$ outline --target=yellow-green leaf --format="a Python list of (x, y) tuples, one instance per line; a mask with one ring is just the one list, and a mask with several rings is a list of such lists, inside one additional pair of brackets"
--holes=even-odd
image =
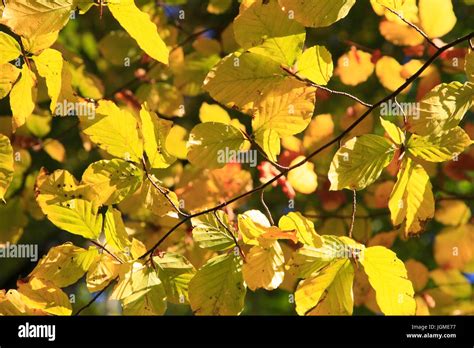
[(404, 263), (398, 259), (395, 253), (385, 247), (379, 246), (373, 246), (365, 249), (359, 261), (363, 266), (371, 285), (374, 289), (376, 293), (376, 301), (382, 312), (386, 315), (414, 315), (416, 310), (416, 303), (414, 297), (414, 291), (412, 283), (407, 279), (407, 272)]
[(10, 141), (8, 137), (0, 133), (0, 200), (4, 200), (5, 194), (9, 186), (12, 181), (14, 172), (14, 165), (13, 150)]
[(21, 53), (21, 49), (19, 43), (11, 36), (3, 32), (0, 32), (0, 64), (5, 64), (19, 57)]
[(234, 233), (233, 228), (229, 225), (228, 216), (222, 211), (216, 211), (218, 218), (212, 213), (206, 214), (192, 219), (193, 229), (193, 238), (201, 248), (207, 248), (218, 251), (221, 250), (225, 250), (235, 246), (234, 240), (228, 231), (228, 230)]
[(244, 279), (248, 287), (253, 291), (262, 288), (269, 290), (273, 290), (279, 287), (283, 280), (284, 276), (284, 257), (283, 252), (278, 241), (274, 241), (269, 247), (253, 246), (246, 255), (246, 259), (242, 269)]
[(70, 243), (67, 243), (59, 246), (54, 247), (49, 250), (47, 255), (42, 258), (34, 269), (30, 274), (30, 276), (50, 281), (58, 287), (63, 288), (75, 283), (86, 273), (98, 254), (97, 248), (92, 247), (88, 250), (78, 247)]
[(109, 0), (106, 4), (115, 18), (126, 31), (136, 40), (138, 44), (148, 55), (156, 60), (165, 64), (168, 64), (169, 60), (169, 51), (165, 43), (158, 34), (156, 25), (151, 21), (150, 16), (146, 13), (141, 11), (135, 4), (134, 0)]
[(280, 229), (284, 231), (288, 231), (295, 230), (298, 241), (306, 245), (313, 247), (318, 248), (322, 247), (322, 240), (320, 235), (315, 230), (313, 222), (306, 218), (299, 212), (292, 212), (280, 218), (278, 225)]
[(331, 183), (330, 190), (340, 190), (345, 188), (359, 190), (363, 189), (373, 183), (380, 175), (383, 169), (389, 164), (393, 157), (394, 149), (388, 140), (379, 136), (370, 134), (353, 138), (346, 142), (336, 153), (331, 164), (328, 176)]
[(20, 74), (20, 70), (11, 64), (0, 64), (0, 100), (7, 96), (10, 92), (12, 88), (13, 84), (18, 78)]
[(417, 164), (410, 158), (406, 158), (402, 164), (402, 167), (398, 174), (396, 183), (392, 191), (389, 202), (389, 206), (391, 214), (392, 223), (396, 226), (405, 222), (405, 232), (407, 235), (419, 233), (423, 230), (425, 222), (434, 216), (434, 200), (431, 183), (428, 175), (421, 165)]
[(220, 168), (233, 161), (239, 161), (242, 151), (246, 150), (249, 144), (248, 140), (244, 136), (240, 130), (231, 125), (215, 122), (207, 122), (196, 125), (192, 130), (189, 137), (188, 146), (188, 159), (194, 166), (209, 168), (209, 169)]
[(278, 132), (272, 129), (262, 129), (264, 128), (258, 130), (255, 134), (255, 141), (260, 147), (264, 152), (269, 159), (274, 162), (278, 162), (277, 156), (281, 153), (281, 141)]
[(427, 35), (431, 38), (436, 38), (441, 37), (450, 32), (456, 24), (457, 20), (453, 7), (452, 0), (420, 0), (418, 5), (419, 7), (419, 14), (421, 26)]
[(131, 242), (125, 227), (120, 211), (112, 207), (108, 207), (104, 217), (104, 233), (107, 244), (108, 245), (112, 246), (115, 250), (127, 252), (131, 246)]
[(36, 95), (36, 77), (26, 64), (23, 64), (21, 71), (21, 77), (11, 90), (10, 95), (10, 104), (13, 116), (13, 125), (15, 129), (23, 125), (26, 121), (27, 117), (31, 115), (35, 107)]
[(424, 136), (413, 135), (408, 141), (407, 148), (410, 154), (416, 157), (432, 162), (442, 162), (456, 159), (471, 143), (469, 136), (461, 127), (456, 127), (448, 130)]
[(289, 0), (279, 0), (280, 5), (299, 22), (306, 26), (313, 27), (326, 27), (343, 18), (345, 18), (356, 1), (354, 0), (325, 0), (311, 1)]
[(474, 83), (474, 51), (472, 50), (470, 50), (466, 56), (465, 59), (465, 71), (469, 81), (473, 83)]
[(53, 49), (46, 49), (40, 55), (32, 57), (36, 65), (39, 75), (45, 78), (48, 90), (48, 94), (51, 99), (50, 109), (53, 114), (56, 109), (58, 98), (61, 92), (62, 80), (63, 59), (61, 53)]
[(109, 205), (116, 204), (120, 202), (129, 195), (133, 194), (139, 187), (143, 178), (143, 171), (139, 168), (131, 163), (118, 159), (103, 160), (92, 163), (84, 172), (82, 178), (82, 184), (86, 185), (88, 189), (86, 192), (88, 199), (100, 205)]
[(231, 253), (226, 255), (220, 255), (209, 260), (196, 274), (189, 284), (189, 299), (193, 312), (197, 315), (238, 315), (243, 311), (246, 289), (241, 270), (241, 262), (240, 257)]
[[(318, 307), (322, 306), (325, 307), (330, 306), (330, 314), (337, 315), (345, 314), (348, 315), (352, 314), (353, 308), (353, 300), (352, 287), (354, 275), (354, 270), (349, 259), (340, 259), (331, 263), (309, 278), (304, 280), (299, 283), (295, 293), (296, 310), (299, 315), (304, 315), (311, 311), (311, 314), (317, 314)], [(325, 303), (325, 301), (330, 301), (330, 303)]]
[(143, 142), (138, 131), (138, 123), (136, 118), (129, 112), (118, 107), (112, 101), (101, 100), (97, 108), (95, 117), (91, 120), (83, 120), (81, 117), (81, 121), (85, 123), (83, 129), (84, 133), (89, 136), (92, 141), (98, 146), (112, 155), (123, 159), (127, 161), (132, 161), (140, 164), (143, 152)]
[(334, 67), (331, 54), (324, 46), (314, 46), (305, 50), (303, 53), (298, 59), (296, 63), (297, 74), (313, 82), (320, 85), (326, 85), (332, 77)]
[(176, 161), (176, 157), (172, 156), (168, 151), (166, 147), (166, 140), (173, 125), (173, 122), (159, 118), (157, 114), (148, 110), (147, 105), (143, 105), (140, 111), (141, 126), (144, 142), (144, 149), (150, 162), (151, 168), (166, 168)]
[(460, 122), (473, 103), (474, 89), (474, 83), (469, 82), (464, 84), (456, 81), (448, 84), (443, 83), (432, 89), (422, 100), (419, 107), (416, 111), (416, 115), (409, 115), (408, 120), (408, 130), (419, 135), (428, 135), (452, 128), (456, 127)]
[(267, 2), (256, 1), (247, 9), (235, 18), (233, 25), (235, 39), (243, 49), (269, 57), (283, 64), (292, 65), (297, 57), (301, 52), (305, 39), (305, 28), (300, 24), (289, 17), (287, 13), (283, 12), (281, 8), (276, 0), (272, 0)]
[(384, 129), (387, 133), (393, 142), (397, 145), (401, 145), (405, 143), (405, 135), (403, 131), (393, 123), (389, 121), (382, 118), (380, 118), (381, 123)]

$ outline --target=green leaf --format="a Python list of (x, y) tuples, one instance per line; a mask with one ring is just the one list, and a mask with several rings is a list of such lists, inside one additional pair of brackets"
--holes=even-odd
[(233, 160), (238, 160), (239, 152), (245, 150), (248, 146), (249, 142), (245, 137), (240, 130), (231, 125), (215, 122), (207, 122), (196, 125), (192, 130), (189, 137), (188, 146), (188, 159), (194, 166), (209, 168), (221, 168)]
[(58, 51), (51, 49), (45, 49), (40, 55), (32, 57), (36, 65), (39, 75), (46, 79), (46, 83), (48, 90), (48, 94), (51, 99), (50, 109), (53, 114), (56, 109), (57, 102), (61, 92), (62, 83), (62, 79), (63, 61), (62, 54)]
[(112, 207), (108, 207), (104, 217), (104, 232), (105, 238), (107, 245), (111, 245), (115, 250), (127, 252), (131, 246), (131, 242), (122, 219), (122, 215), (120, 211)]
[(319, 28), (320, 27), (326, 27), (347, 16), (350, 10), (356, 1), (354, 0), (325, 0), (311, 1), (289, 0), (279, 0), (280, 5), (299, 22), (306, 26)]
[(8, 137), (0, 133), (0, 200), (4, 201), (5, 194), (9, 186), (12, 181), (14, 172), (14, 166), (13, 149), (11, 145), (10, 141)]
[(405, 222), (405, 231), (406, 235), (419, 233), (423, 230), (425, 222), (434, 216), (434, 200), (431, 183), (428, 175), (421, 165), (415, 163), (412, 159), (408, 157), (403, 162), (397, 177), (397, 181), (392, 191), (389, 202), (392, 223), (396, 226)]
[(387, 139), (376, 135), (369, 134), (353, 138), (346, 142), (336, 153), (331, 164), (328, 176), (331, 183), (330, 190), (340, 190), (345, 188), (359, 190), (363, 189), (373, 183), (380, 175), (383, 169), (391, 162), (394, 152), (392, 145)]
[(188, 303), (189, 299), (188, 295), (189, 283), (195, 274), (195, 270), (193, 266), (184, 256), (171, 252), (167, 252), (162, 256), (156, 256), (152, 258), (158, 270), (159, 276), (164, 286), (167, 296), (167, 300), (175, 304), (184, 304)]
[(387, 133), (393, 142), (397, 145), (401, 145), (405, 143), (405, 135), (403, 131), (393, 123), (382, 118), (380, 118), (381, 123), (384, 129)]
[[(77, 8), (78, 0), (25, 0), (21, 1), (10, 1), (6, 2), (0, 22), (9, 27), (14, 32), (19, 35), (27, 38), (31, 38), (61, 30), (69, 20), (72, 12)], [(92, 0), (85, 0), (92, 3)]]
[(457, 127), (438, 133), (433, 133), (427, 136), (423, 136), (413, 135), (409, 140), (407, 146), (408, 152), (413, 156), (432, 162), (441, 162), (453, 160), (468, 147), (472, 144), (471, 140), (466, 132), (461, 127)]
[(280, 218), (278, 225), (280, 229), (284, 231), (288, 231), (295, 230), (299, 242), (312, 247), (318, 248), (322, 247), (323, 243), (320, 235), (315, 230), (313, 222), (306, 218), (299, 212), (291, 212), (286, 215)]
[(27, 117), (31, 115), (35, 107), (36, 95), (36, 77), (26, 64), (23, 64), (21, 71), (21, 77), (11, 90), (10, 95), (10, 104), (13, 116), (13, 124), (15, 129), (23, 125), (26, 121)]
[(360, 263), (362, 264), (370, 282), (376, 293), (376, 301), (382, 312), (386, 315), (414, 315), (416, 310), (416, 303), (414, 297), (414, 292), (413, 285), (407, 277), (407, 272), (404, 263), (398, 259), (395, 253), (385, 247), (379, 246), (373, 246), (365, 249), (360, 259)]
[(245, 50), (269, 57), (283, 64), (292, 65), (297, 57), (301, 54), (305, 39), (305, 29), (302, 25), (290, 18), (281, 8), (276, 0), (272, 0), (266, 3), (258, 1), (255, 2), (235, 19), (233, 24), (235, 40)]
[(141, 11), (135, 4), (134, 0), (108, 0), (107, 5), (114, 17), (120, 24), (137, 42), (140, 47), (151, 57), (156, 60), (165, 64), (168, 64), (169, 60), (169, 51), (165, 43), (158, 34), (156, 25), (151, 21), (150, 16), (146, 13)]
[(144, 149), (150, 162), (151, 168), (166, 168), (176, 161), (176, 157), (172, 156), (167, 150), (165, 144), (166, 144), (166, 140), (173, 125), (173, 122), (159, 118), (154, 112), (150, 112), (146, 104), (142, 106), (140, 112), (141, 126), (144, 142)]
[(408, 122), (408, 130), (413, 133), (420, 135), (427, 135), (440, 132), (457, 126), (460, 122), (473, 103), (474, 89), (474, 83), (470, 82), (463, 84), (456, 81), (448, 84), (444, 83), (437, 86), (426, 95), (421, 102), (416, 115), (409, 115)]
[(80, 119), (84, 123), (83, 130), (97, 146), (112, 155), (123, 159), (127, 161), (132, 161), (140, 164), (143, 152), (143, 142), (138, 131), (138, 123), (136, 118), (129, 112), (118, 107), (112, 101), (101, 100), (96, 110), (95, 117), (91, 120)]
[(240, 257), (230, 253), (231, 254), (217, 256), (208, 261), (196, 274), (189, 284), (189, 299), (193, 312), (197, 315), (238, 315), (243, 311), (246, 289), (241, 270), (241, 262)]
[(296, 63), (297, 74), (319, 85), (325, 85), (328, 83), (332, 76), (334, 68), (331, 53), (323, 46), (313, 46), (313, 47), (306, 49), (302, 55), (298, 59)]
[(88, 250), (78, 247), (70, 243), (51, 248), (48, 252), (48, 254), (41, 259), (29, 276), (32, 276), (50, 281), (60, 288), (66, 287), (75, 283), (81, 278), (82, 278), (94, 261), (98, 253), (97, 248), (92, 247)]
[(136, 166), (120, 159), (114, 159), (110, 160), (101, 160), (90, 164), (83, 174), (81, 183), (86, 185), (88, 189), (86, 192), (88, 199), (100, 205), (110, 205), (119, 203), (128, 196), (134, 193), (139, 187), (143, 178), (143, 171)]
[(21, 49), (19, 43), (11, 36), (3, 32), (0, 32), (0, 64), (5, 64), (17, 58), (21, 55)]
[(233, 228), (229, 224), (227, 215), (221, 211), (216, 212), (220, 220), (220, 222), (213, 213), (206, 214), (192, 219), (193, 231), (193, 237), (201, 249), (202, 248), (206, 248), (217, 251), (226, 250), (235, 246), (234, 240), (227, 230), (233, 231)]
[(299, 283), (295, 293), (296, 310), (299, 315), (311, 315), (321, 314), (344, 315), (351, 315), (353, 310), (353, 300), (352, 287), (354, 276), (354, 270), (349, 259), (342, 259), (332, 262), (317, 273), (309, 278), (304, 280)]

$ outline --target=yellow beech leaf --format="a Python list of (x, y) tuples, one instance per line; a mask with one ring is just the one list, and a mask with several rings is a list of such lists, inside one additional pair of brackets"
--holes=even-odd
[(105, 252), (96, 256), (87, 273), (86, 280), (88, 290), (92, 293), (102, 290), (113, 280), (118, 276), (120, 268), (120, 262)]
[(401, 145), (405, 143), (405, 135), (403, 131), (397, 126), (393, 123), (382, 118), (380, 118), (381, 123), (384, 129), (387, 133), (392, 141), (397, 145)]
[(306, 49), (296, 62), (296, 67), (298, 75), (302, 76), (319, 85), (326, 85), (332, 77), (334, 67), (331, 54), (324, 46), (313, 46), (313, 47)]
[(10, 92), (12, 88), (13, 84), (17, 79), (20, 74), (20, 70), (15, 67), (14, 65), (10, 64), (0, 64), (0, 100), (7, 96)]
[(121, 300), (124, 315), (162, 315), (166, 310), (166, 294), (162, 283), (158, 276), (158, 272), (152, 267), (148, 267), (141, 262), (134, 262), (126, 265), (120, 274), (120, 278), (111, 295), (111, 299)]
[(434, 243), (434, 258), (439, 266), (446, 269), (453, 269), (463, 270), (474, 258), (474, 226), (471, 224), (467, 224), (456, 227), (452, 227), (444, 228), (441, 232), (436, 235)]
[(4, 201), (5, 194), (9, 186), (12, 181), (14, 172), (14, 165), (13, 150), (10, 141), (8, 137), (0, 133), (0, 200)]
[(301, 53), (305, 39), (305, 28), (295, 20), (289, 17), (287, 13), (283, 12), (281, 8), (276, 0), (272, 0), (267, 2), (257, 1), (235, 18), (233, 25), (235, 41), (245, 50), (269, 57), (283, 64), (292, 65), (297, 57)]
[(217, 256), (208, 261), (201, 269), (199, 269), (189, 284), (189, 301), (194, 314), (199, 315), (237, 315), (242, 312), (244, 305), (244, 300), (246, 292), (246, 288), (242, 274), (240, 257), (232, 253)]
[[(164, 187), (158, 182), (157, 183), (156, 178), (152, 178), (155, 182), (156, 186), (160, 187), (162, 190), (158, 190), (150, 181), (151, 180), (146, 180), (143, 182), (140, 194), (140, 198), (143, 203), (148, 210), (153, 214), (162, 217), (166, 215), (173, 216), (176, 214), (176, 211), (169, 201), (173, 202), (175, 207), (179, 207), (180, 205), (177, 195), (173, 192)], [(165, 197), (164, 192), (166, 192), (168, 196), (169, 200)]]
[(423, 98), (418, 109), (414, 111), (415, 115), (408, 115), (408, 130), (419, 135), (428, 135), (452, 128), (456, 127), (462, 119), (473, 103), (474, 87), (474, 83), (469, 82), (464, 84), (456, 81), (448, 84), (443, 83), (435, 87), (427, 94)]
[(352, 288), (354, 276), (354, 270), (349, 259), (340, 259), (332, 262), (317, 273), (299, 283), (295, 293), (296, 310), (299, 315), (317, 315), (322, 310), (318, 307), (325, 307), (322, 311), (335, 315), (351, 315), (353, 310), (353, 299)]
[(101, 100), (97, 108), (95, 117), (91, 120), (84, 120), (83, 130), (97, 146), (112, 155), (123, 159), (127, 161), (132, 161), (140, 164), (143, 152), (143, 142), (139, 134), (137, 119), (129, 112), (118, 107), (112, 101)]
[(59, 31), (56, 31), (42, 35), (36, 35), (30, 38), (24, 37), (21, 38), (22, 43), (26, 51), (36, 55), (53, 45), (56, 41), (59, 35)]
[(443, 162), (456, 159), (465, 149), (471, 145), (471, 140), (467, 134), (461, 127), (457, 127), (438, 133), (431, 133), (430, 135), (424, 136), (413, 135), (409, 140), (407, 146), (408, 152), (413, 156), (431, 162)]
[(381, 310), (386, 315), (414, 315), (416, 310), (416, 304), (414, 298), (414, 291), (412, 283), (407, 279), (407, 271), (402, 261), (398, 259), (395, 253), (385, 247), (379, 246), (365, 248), (359, 261), (362, 265), (371, 285), (375, 289), (377, 303)]
[(52, 282), (58, 287), (63, 288), (75, 283), (85, 274), (98, 255), (98, 250), (94, 247), (89, 248), (88, 250), (75, 246), (69, 242), (65, 244), (51, 248), (48, 252), (48, 254), (41, 259), (29, 276), (47, 280)]
[[(401, 75), (402, 70), (402, 66), (392, 57), (385, 56), (376, 62), (376, 74), (379, 79), (381, 84), (386, 88), (391, 91), (395, 91), (406, 81)], [(407, 92), (405, 89), (402, 93)]]
[(189, 138), (188, 131), (183, 127), (179, 125), (174, 125), (170, 130), (166, 139), (165, 146), (167, 150), (170, 155), (180, 159), (187, 159), (187, 139)]
[(151, 57), (156, 60), (165, 64), (168, 64), (169, 60), (169, 51), (165, 43), (158, 34), (156, 25), (151, 21), (150, 16), (146, 13), (141, 11), (135, 4), (134, 0), (108, 0), (107, 5), (114, 17), (120, 24), (137, 42), (140, 47)]
[(396, 183), (394, 187), (389, 201), (392, 223), (396, 226), (405, 222), (405, 231), (406, 235), (420, 233), (423, 229), (425, 222), (434, 216), (434, 199), (432, 191), (432, 186), (428, 175), (421, 165), (417, 164), (410, 158), (406, 158), (402, 164), (402, 167), (398, 174)]
[(421, 25), (426, 34), (431, 38), (436, 38), (444, 36), (451, 31), (456, 24), (457, 20), (453, 7), (452, 0), (419, 0), (419, 13)]
[(470, 209), (466, 203), (460, 200), (444, 200), (440, 201), (435, 213), (435, 220), (445, 225), (454, 226), (463, 225), (467, 223), (471, 217), (471, 213)]
[(27, 117), (31, 115), (35, 107), (36, 95), (36, 78), (32, 71), (28, 68), (27, 64), (23, 64), (21, 71), (21, 76), (17, 83), (12, 88), (10, 94), (10, 104), (13, 116), (13, 126), (14, 130), (23, 125), (26, 121)]
[(347, 85), (355, 86), (366, 81), (371, 76), (374, 71), (375, 67), (371, 60), (372, 56), (369, 53), (352, 48), (349, 52), (341, 56), (338, 60), (336, 71), (336, 75), (339, 76), (342, 82)]
[(76, 8), (78, 4), (78, 0), (25, 0), (23, 1), (10, 1), (6, 2), (0, 22), (8, 27), (17, 34), (24, 37), (29, 38), (58, 31), (64, 27), (70, 18), (71, 14)]
[(90, 164), (83, 174), (81, 183), (87, 186), (86, 194), (88, 199), (100, 205), (110, 205), (119, 203), (127, 196), (134, 193), (139, 187), (143, 178), (143, 171), (139, 168), (131, 163), (118, 159), (102, 160)]
[(21, 49), (19, 43), (11, 36), (3, 32), (0, 32), (0, 64), (5, 64), (19, 57), (21, 53)]
[(278, 132), (272, 129), (259, 129), (255, 134), (255, 141), (261, 148), (270, 160), (274, 162), (279, 162), (277, 157), (281, 151), (281, 140)]
[(157, 114), (148, 110), (147, 105), (143, 105), (140, 111), (141, 129), (144, 141), (144, 149), (150, 162), (151, 168), (167, 168), (177, 159), (167, 151), (166, 144), (166, 140), (173, 124), (171, 121), (160, 119)]
[(11, 289), (7, 292), (3, 291), (5, 290), (0, 290), (0, 316), (7, 315), (11, 316), (26, 315), (46, 315), (47, 313), (41, 310), (29, 307), (23, 301), (21, 294), (17, 290)]
[(334, 23), (347, 16), (350, 10), (356, 1), (354, 0), (327, 0), (313, 1), (285, 0), (279, 0), (279, 2), (286, 12), (293, 13), (296, 20), (306, 26), (313, 27), (326, 27)]
[(98, 238), (101, 232), (102, 222), (102, 217), (98, 212), (98, 207), (92, 203), (84, 199), (84, 188), (78, 186), (75, 179), (69, 172), (62, 170), (58, 170), (49, 176), (43, 168), (38, 175), (35, 188), (36, 199), (41, 209), (48, 219), (59, 228), (74, 234), (80, 235), (88, 239), (94, 239)]
[(127, 252), (131, 246), (131, 242), (122, 219), (122, 215), (120, 211), (112, 207), (108, 207), (108, 208), (104, 216), (104, 231), (105, 239), (108, 245), (112, 246), (115, 250)]
[(267, 217), (261, 212), (257, 210), (250, 210), (238, 216), (238, 225), (239, 231), (243, 238), (244, 243), (251, 245), (258, 245), (258, 238), (262, 235), (268, 231), (271, 226), (269, 221)]
[(212, 213), (209, 213), (192, 219), (193, 231), (192, 230), (193, 238), (200, 248), (208, 248), (216, 251), (229, 249), (235, 246), (234, 237), (228, 232), (230, 231), (234, 234), (233, 228), (229, 225), (228, 216), (222, 211), (216, 211), (217, 217)]
[(72, 314), (72, 307), (68, 297), (59, 287), (55, 286), (52, 282), (34, 277), (25, 282), (21, 280), (17, 282), (19, 294), (20, 293), (22, 302), (27, 306), (33, 308), (38, 309), (53, 315), (67, 316)]
[(217, 122), (227, 124), (231, 123), (231, 118), (226, 110), (217, 104), (209, 104), (205, 102), (200, 106), (199, 112), (199, 117), (202, 123), (209, 122)]
[(306, 218), (299, 212), (292, 212), (280, 218), (278, 225), (279, 228), (284, 231), (288, 231), (295, 230), (298, 241), (306, 245), (318, 248), (322, 247), (322, 240), (320, 235), (315, 230), (313, 222)]
[(260, 288), (263, 288), (267, 290), (273, 290), (279, 287), (283, 280), (284, 276), (284, 257), (283, 252), (278, 241), (274, 241), (269, 247), (253, 246), (247, 254), (245, 262), (242, 268), (243, 277), (248, 287), (253, 291)]
[[(310, 194), (316, 191), (318, 184), (318, 180), (317, 175), (314, 170), (314, 164), (310, 162), (307, 162), (293, 170), (288, 173), (288, 180), (294, 189), (298, 192), (305, 194)], [(306, 158), (303, 156), (299, 156), (290, 163), (290, 167), (300, 162)]]
[(336, 153), (331, 164), (328, 176), (331, 183), (330, 190), (340, 190), (345, 188), (359, 190), (363, 189), (373, 183), (380, 175), (383, 169), (391, 162), (394, 152), (392, 145), (387, 139), (376, 135), (369, 134), (353, 138), (345, 143)]
[(430, 272), (430, 277), (438, 287), (433, 290), (443, 293), (448, 296), (455, 299), (470, 298), (472, 293), (472, 287), (469, 281), (459, 270), (455, 269), (442, 269), (438, 268)]
[(241, 152), (248, 148), (249, 143), (240, 130), (230, 125), (216, 122), (207, 122), (196, 125), (191, 131), (188, 143), (188, 159), (194, 166), (209, 168), (220, 168), (234, 161), (239, 161), (241, 156), (245, 156)]
[(380, 21), (379, 30), (382, 35), (386, 40), (391, 42), (396, 45), (401, 46), (415, 46), (423, 43), (424, 39), (415, 29), (403, 23), (395, 22), (387, 20)]
[(37, 56), (34, 56), (33, 59), (37, 68), (39, 75), (46, 79), (46, 83), (48, 90), (48, 94), (51, 99), (50, 109), (53, 114), (56, 109), (59, 95), (60, 97), (62, 82), (62, 77), (63, 61), (62, 54), (58, 51), (51, 49), (47, 49)]

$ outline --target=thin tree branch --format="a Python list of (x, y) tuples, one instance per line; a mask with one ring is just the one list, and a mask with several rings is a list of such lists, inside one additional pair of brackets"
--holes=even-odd
[(223, 222), (220, 218), (217, 213), (217, 211), (214, 211), (213, 213), (219, 223), (227, 232), (230, 235), (239, 251), (240, 254), (244, 261), (246, 260), (245, 255), (242, 250), (239, 244), (238, 245), (238, 241), (235, 236), (230, 230)]
[(357, 194), (355, 188), (353, 191), (353, 205), (352, 209), (351, 222), (349, 230), (349, 238), (353, 239), (352, 238), (355, 221), (357, 205)]
[(86, 309), (90, 307), (108, 288), (117, 280), (118, 280), (119, 277), (117, 275), (117, 277), (110, 281), (110, 282), (105, 288), (100, 291), (84, 306), (79, 309), (74, 315), (75, 316), (77, 316)]
[(373, 105), (369, 108), (355, 121), (345, 130), (324, 145), (312, 152), (299, 162), (275, 175), (273, 178), (249, 191), (236, 196), (225, 202), (199, 212), (190, 215), (176, 224), (151, 248), (143, 255), (139, 258), (145, 257), (151, 253), (170, 235), (178, 228), (192, 218), (200, 216), (221, 209), (230, 204), (262, 190), (271, 185), (279, 179), (287, 174), (291, 171), (305, 164), (312, 158), (334, 144), (340, 141), (355, 128), (371, 113), (377, 108), (383, 104), (394, 98), (409, 86), (445, 51), (457, 45), (474, 37), (474, 32), (470, 33), (451, 42), (440, 48), (408, 79), (396, 90)]
[(260, 195), (260, 199), (263, 206), (266, 212), (266, 214), (272, 226), (275, 225), (274, 220), (272, 216), (271, 212), (264, 199), (264, 190), (262, 190)]
[(414, 29), (422, 36), (423, 36), (426, 41), (435, 48), (437, 49), (441, 48), (433, 42), (423, 30), (414, 24), (405, 19), (402, 14), (386, 6), (384, 6), (384, 7), (399, 18), (406, 24), (413, 28)]

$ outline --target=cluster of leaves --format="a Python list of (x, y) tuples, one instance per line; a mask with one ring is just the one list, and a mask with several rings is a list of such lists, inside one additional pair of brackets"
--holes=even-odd
[[(373, 0), (364, 7), (380, 16), (380, 34), (391, 44), (402, 47), (411, 59), (402, 65), (395, 58), (378, 50), (371, 53), (353, 46), (339, 57), (335, 68), (330, 50), (322, 45), (308, 45), (307, 28), (325, 28), (347, 17), (357, 1), (242, 0), (237, 15), (221, 32), (219, 41), (206, 35), (209, 29), (194, 28), (189, 34), (180, 23), (186, 1), (145, 1), (138, 7), (133, 0), (84, 1), (72, 0), (5, 1), (0, 7), (0, 99), (9, 96), (11, 117), (2, 117), (0, 140), (0, 198), (5, 202), (0, 208), (0, 246), (20, 242), (29, 218), (46, 219), (61, 230), (80, 237), (81, 248), (70, 242), (52, 247), (28, 275), (17, 282), (17, 289), (0, 290), (0, 315), (72, 315), (73, 307), (65, 289), (84, 278), (88, 291), (97, 297), (110, 289), (109, 300), (119, 300), (125, 315), (164, 315), (169, 304), (186, 305), (197, 315), (238, 315), (244, 310), (247, 291), (287, 289), (299, 315), (351, 315), (359, 305), (385, 315), (474, 312), (471, 286), (464, 274), (474, 273), (474, 232), (468, 205), (454, 195), (435, 197), (430, 177), (437, 177), (433, 163), (449, 162), (442, 169), (451, 180), (472, 180), (474, 153), (469, 148), (474, 130), (471, 123), (460, 127), (474, 100), (474, 52), (453, 46), (472, 40), (472, 33), (447, 45), (439, 38), (449, 33), (458, 22), (450, 0)], [(84, 15), (107, 17), (109, 12), (124, 30), (111, 31), (100, 40), (99, 51), (105, 59), (96, 63), (97, 74), (88, 71), (88, 63), (68, 45), (68, 29)], [(79, 181), (72, 175), (74, 165), (66, 161), (64, 144), (50, 135), (53, 122), (65, 122), (65, 116), (74, 116), (86, 160), (95, 148), (101, 159), (88, 162)], [(432, 218), (447, 227), (434, 237), (434, 266), (410, 259), (404, 263), (391, 249), (398, 235), (403, 240), (423, 234)], [(392, 94), (373, 105), (327, 87), (334, 74), (346, 88), (365, 83), (374, 72), (382, 86)], [(324, 105), (332, 93), (356, 102), (340, 121), (341, 134), (335, 138), (335, 116), (315, 113), (320, 102)], [(392, 230), (373, 235), (367, 212), (356, 199), (361, 189), (368, 208), (390, 212)], [(263, 196), (281, 186), (289, 203), (276, 224)], [(223, 158), (221, 154), (260, 152), (259, 185), (254, 187), (253, 172), (234, 159)], [(34, 171), (30, 153), (42, 150), (65, 167), (50, 172), (44, 167)], [(108, 95), (103, 85), (115, 80), (113, 65), (131, 70), (132, 81)], [(187, 104), (206, 93), (211, 97), (200, 104), (199, 121), (188, 131), (180, 120), (188, 118)], [(226, 15), (236, 9), (231, 0), (210, 0), (205, 11), (213, 15)], [(417, 80), (416, 106), (398, 116), (398, 97), (410, 95), (413, 81)], [(352, 190), (353, 201), (340, 215), (318, 217), (318, 212), (332, 213), (347, 202), (343, 189)], [(322, 202), (316, 211), (312, 205), (293, 211), (295, 200), (302, 196)], [(441, 83), (441, 70), (462, 75), (463, 82)], [(264, 212), (248, 207), (248, 197), (260, 192)], [(380, 109), (392, 101), (397, 108), (384, 115)], [(379, 120), (383, 134), (372, 134), (373, 123)], [(172, 9), (179, 11), (177, 22), (170, 20)], [(442, 59), (446, 67), (433, 66), (435, 58)], [(382, 174), (397, 178), (377, 183)], [(461, 64), (447, 66), (453, 58)], [(465, 169), (456, 163), (472, 163)], [(192, 42), (191, 53), (183, 47)], [(83, 155), (74, 160), (85, 162)]]

